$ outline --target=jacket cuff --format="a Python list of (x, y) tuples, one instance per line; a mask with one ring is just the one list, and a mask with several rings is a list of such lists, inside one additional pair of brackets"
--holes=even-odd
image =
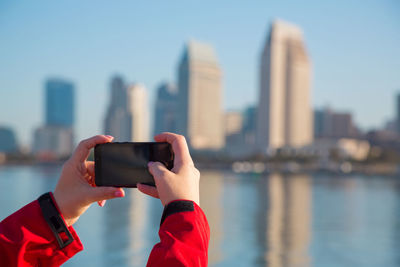
[[(38, 203), (42, 212), (43, 217), (47, 224), (48, 228), (52, 233), (53, 237), (51, 241), (53, 244), (58, 243), (58, 248), (60, 253), (55, 252), (54, 257), (57, 258), (61, 262), (66, 260), (74, 255), (80, 251), (83, 250), (83, 246), (76, 232), (72, 226), (68, 227), (66, 222), (51, 191), (43, 195), (38, 199)], [(52, 209), (52, 214), (46, 214), (46, 206), (52, 206), (47, 208), (47, 212)], [(47, 201), (41, 203), (41, 199), (45, 198)]]
[(193, 212), (194, 210), (194, 202), (189, 200), (176, 200), (172, 201), (165, 206), (164, 209), (161, 220), (160, 225), (160, 227), (167, 217), (173, 214), (181, 212)]

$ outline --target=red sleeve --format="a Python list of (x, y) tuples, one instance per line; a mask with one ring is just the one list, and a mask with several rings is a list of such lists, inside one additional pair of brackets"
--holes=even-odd
[(40, 207), (39, 202), (35, 200), (0, 222), (0, 261), (2, 266), (59, 266), (83, 249), (82, 243), (76, 233), (72, 226), (67, 227), (74, 239), (72, 243), (61, 249), (53, 233), (45, 220)]
[(159, 229), (160, 242), (154, 246), (148, 261), (147, 266), (167, 266), (171, 267), (178, 266), (207, 266), (208, 260), (208, 248), (210, 236), (210, 229), (205, 215), (199, 206), (195, 203), (191, 201), (182, 200), (178, 200), (170, 203), (165, 207), (161, 222), (160, 231)]

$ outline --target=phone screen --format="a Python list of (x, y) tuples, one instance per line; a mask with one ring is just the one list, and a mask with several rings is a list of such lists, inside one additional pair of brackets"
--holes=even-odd
[(148, 166), (147, 165), (149, 161), (160, 162), (164, 164), (170, 171), (173, 166), (173, 161), (174, 157), (172, 149), (169, 143), (163, 142), (133, 143), (128, 142), (124, 143), (108, 143), (96, 145), (95, 150), (95, 184), (98, 186), (134, 187), (136, 187), (137, 183), (142, 183), (155, 186), (153, 177), (148, 170)]

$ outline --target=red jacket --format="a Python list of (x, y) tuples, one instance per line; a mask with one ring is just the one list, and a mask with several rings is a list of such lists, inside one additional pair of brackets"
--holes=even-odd
[[(35, 200), (0, 222), (0, 266), (58, 266), (62, 264), (78, 252), (83, 250), (83, 246), (78, 236), (72, 226), (67, 227), (73, 238), (72, 242), (63, 248), (60, 248), (55, 236), (46, 221), (38, 201)], [(159, 230), (160, 242), (153, 247), (148, 261), (147, 266), (207, 266), (208, 256), (208, 246), (210, 235), (210, 231), (206, 217), (200, 207), (195, 203), (191, 201), (181, 200), (177, 200), (168, 204), (164, 209)]]

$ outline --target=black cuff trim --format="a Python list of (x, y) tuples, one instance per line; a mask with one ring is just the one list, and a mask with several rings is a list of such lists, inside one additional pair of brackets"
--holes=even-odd
[(165, 219), (170, 215), (180, 212), (190, 211), (194, 211), (194, 205), (192, 201), (184, 200), (178, 200), (180, 201), (175, 201), (170, 203), (164, 207), (164, 209), (161, 220), (160, 225), (161, 226)]
[[(72, 243), (74, 239), (72, 235), (69, 231), (57, 209), (57, 208), (51, 197), (50, 193), (46, 193), (41, 196), (37, 199), (41, 208), (44, 218), (54, 235), (61, 249)], [(64, 233), (67, 238), (65, 241), (61, 235), (59, 234)]]

